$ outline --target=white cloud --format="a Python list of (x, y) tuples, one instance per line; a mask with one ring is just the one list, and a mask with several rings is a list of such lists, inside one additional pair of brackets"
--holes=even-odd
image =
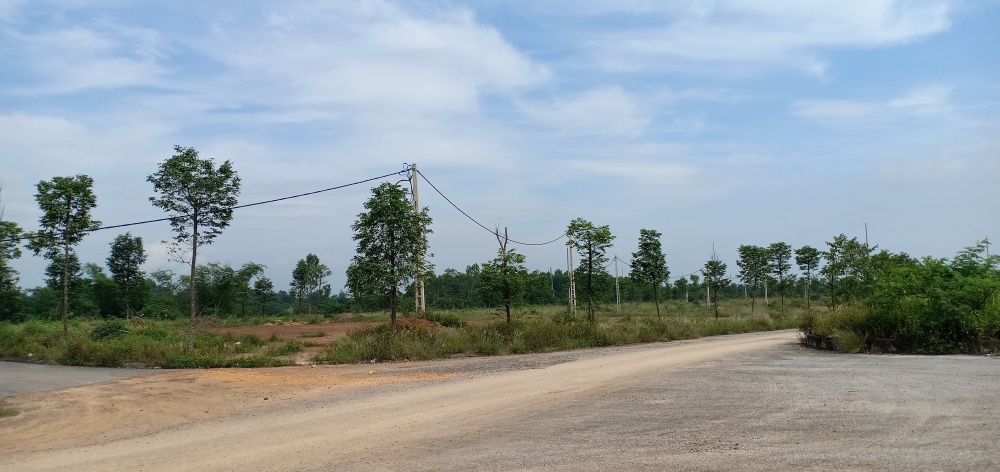
[(547, 102), (521, 102), (522, 110), (532, 119), (552, 128), (573, 133), (634, 136), (640, 135), (650, 123), (650, 111), (620, 87), (606, 87), (588, 90), (573, 97), (560, 97)]
[(653, 162), (632, 160), (604, 159), (602, 160), (581, 160), (571, 161), (567, 163), (570, 168), (589, 173), (598, 174), (602, 176), (621, 178), (643, 183), (659, 185), (665, 187), (688, 186), (693, 184), (693, 180), (699, 177), (702, 172), (700, 168), (688, 164)]
[(90, 89), (105, 89), (135, 86), (157, 86), (165, 84), (162, 79), (167, 71), (160, 63), (165, 45), (159, 34), (153, 30), (131, 26), (124, 26), (108, 21), (103, 21), (91, 28), (78, 25), (28, 33), (6, 30), (6, 39), (12, 46), (4, 56), (8, 60), (16, 60), (26, 65), (38, 78), (35, 84), (20, 91), (33, 94), (46, 93), (67, 93)]
[(268, 90), (266, 94), (240, 97), (247, 102), (265, 101), (287, 103), (299, 108), (336, 110), (344, 107), (352, 114), (417, 116), (429, 114), (467, 114), (476, 112), (481, 95), (502, 92), (535, 84), (547, 78), (547, 72), (506, 42), (496, 30), (479, 24), (469, 9), (461, 8), (426, 11), (408, 11), (385, 2), (370, 0), (361, 3), (282, 7), (281, 11), (268, 13), (263, 24), (254, 25), (255, 18), (239, 19), (252, 25), (217, 24), (206, 44), (197, 46), (213, 58), (231, 68), (227, 76), (249, 78), (237, 90), (243, 90), (259, 82), (284, 84), (281, 88)]
[(945, 0), (912, 1), (890, 0), (873, 0), (792, 2), (774, 0), (750, 2), (740, 1), (695, 2), (686, 14), (679, 14), (671, 7), (662, 16), (663, 26), (612, 32), (590, 45), (605, 66), (629, 70), (656, 67), (680, 67), (703, 64), (756, 66), (774, 64), (795, 67), (817, 75), (825, 74), (828, 66), (820, 54), (827, 48), (869, 48), (908, 43), (948, 28), (952, 2)]
[(810, 99), (795, 101), (791, 106), (791, 113), (796, 116), (824, 122), (837, 123), (885, 124), (897, 121), (929, 116), (950, 116), (954, 107), (950, 104), (951, 87), (939, 84), (933, 84), (915, 88), (897, 98), (879, 101), (834, 100)]

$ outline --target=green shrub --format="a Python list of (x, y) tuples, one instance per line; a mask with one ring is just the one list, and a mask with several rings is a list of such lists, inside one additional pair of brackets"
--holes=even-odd
[(124, 320), (117, 318), (110, 318), (101, 322), (94, 327), (91, 332), (91, 338), (96, 341), (108, 339), (116, 339), (130, 332), (129, 328)]

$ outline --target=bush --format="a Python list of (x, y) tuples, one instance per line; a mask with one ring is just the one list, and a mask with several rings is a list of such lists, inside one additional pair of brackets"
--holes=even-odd
[(111, 318), (101, 322), (92, 329), (91, 334), (91, 338), (96, 341), (107, 339), (115, 339), (129, 333), (130, 331), (124, 320), (117, 318)]

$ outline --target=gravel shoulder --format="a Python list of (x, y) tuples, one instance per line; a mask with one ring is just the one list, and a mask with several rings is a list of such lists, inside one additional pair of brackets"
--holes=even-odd
[(54, 391), (7, 396), (4, 401), (22, 414), (0, 420), (1, 470), (337, 470), (774, 470), (998, 470), (1000, 463), (994, 449), (1000, 438), (1000, 389), (996, 388), (1000, 365), (994, 357), (861, 356), (814, 351), (798, 346), (795, 331), (704, 338), (699, 340), (548, 354), (373, 365), (174, 371)]

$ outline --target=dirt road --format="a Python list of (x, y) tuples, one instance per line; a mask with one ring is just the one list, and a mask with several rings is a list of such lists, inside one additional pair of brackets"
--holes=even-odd
[(795, 345), (796, 333), (785, 331), (631, 347), (499, 358), (468, 358), (434, 362), (282, 369), (178, 371), (57, 391), (6, 397), (7, 405), (23, 411), (18, 417), (0, 419), (0, 470), (564, 470), (761, 470), (768, 469), (997, 470), (1000, 464), (994, 448), (1000, 439), (1000, 389), (995, 388), (1000, 366), (995, 358), (977, 357), (851, 356), (808, 350)]

